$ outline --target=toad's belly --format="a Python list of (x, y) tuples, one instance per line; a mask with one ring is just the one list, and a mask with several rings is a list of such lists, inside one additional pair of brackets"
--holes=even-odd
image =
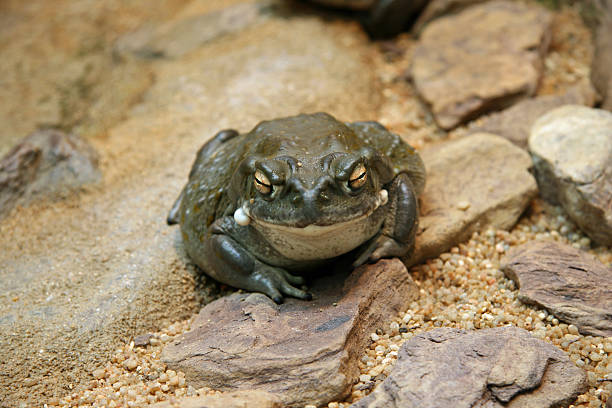
[(273, 224), (260, 221), (254, 221), (256, 229), (263, 235), (270, 245), (282, 255), (290, 259), (298, 261), (309, 261), (333, 258), (351, 251), (374, 236), (382, 228), (383, 216), (378, 211), (352, 220), (327, 226), (320, 226), (312, 225), (302, 228), (291, 227)]

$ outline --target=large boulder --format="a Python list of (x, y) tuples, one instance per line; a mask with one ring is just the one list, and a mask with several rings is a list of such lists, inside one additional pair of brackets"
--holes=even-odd
[(549, 112), (536, 121), (531, 131), (529, 145), (541, 194), (546, 199), (556, 204), (561, 204), (573, 221), (595, 242), (605, 245), (612, 245), (612, 165), (612, 112), (575, 105), (567, 105)]
[(506, 276), (514, 281), (520, 289), (518, 298), (523, 302), (545, 308), (557, 318), (570, 324), (574, 324), (581, 333), (612, 338), (612, 269), (604, 265), (591, 255), (567, 245), (546, 241), (527, 243), (513, 249), (502, 262), (502, 269)]
[(458, 408), (482, 407), (499, 408), (550, 408), (567, 407), (576, 397), (587, 389), (587, 375), (571, 361), (564, 352), (549, 344), (532, 336), (525, 330), (510, 326), (469, 332), (448, 328), (436, 329), (413, 337), (402, 345), (393, 371), (372, 393), (351, 406), (351, 408), (410, 408), (414, 407), (439, 408), (453, 407)]
[(425, 102), (429, 105), (438, 125), (446, 130), (489, 111), (501, 109), (534, 94), (540, 78), (543, 54), (547, 51), (550, 35), (551, 13), (540, 7), (519, 2), (501, 1), (493, 1), (473, 6), (456, 15), (443, 17), (432, 22), (424, 29), (414, 55), (410, 72), (417, 90)]
[(417, 235), (415, 253), (408, 263), (415, 264), (427, 258), (434, 257), (462, 241), (468, 239), (474, 232), (483, 231), (489, 228), (500, 229), (508, 229), (512, 227), (533, 198), (537, 195), (537, 185), (529, 170), (532, 164), (528, 154), (502, 137), (489, 134), (481, 133), (442, 143), (424, 150), (422, 156), (427, 172), (427, 180), (424, 192), (421, 197), (421, 215)]
[(345, 274), (329, 274), (315, 281), (311, 288), (314, 298), (312, 303), (289, 298), (283, 305), (277, 305), (264, 294), (235, 294), (208, 304), (193, 321), (192, 330), (164, 349), (162, 358), (170, 368), (184, 372), (188, 381), (196, 387), (204, 386), (225, 391), (258, 389), (269, 392), (279, 397), (285, 406), (295, 406), (309, 404), (321, 405), (345, 397), (359, 375), (357, 360), (370, 340), (370, 336), (388, 316), (393, 316), (405, 309), (418, 294), (418, 289), (402, 263), (397, 258), (358, 268), (347, 279)]

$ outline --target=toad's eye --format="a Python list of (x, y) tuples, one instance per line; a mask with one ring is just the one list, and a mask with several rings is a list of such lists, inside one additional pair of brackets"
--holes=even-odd
[(264, 173), (256, 169), (254, 177), (254, 183), (255, 187), (261, 194), (265, 195), (269, 195), (272, 191), (272, 187), (270, 182), (268, 178)]
[(367, 172), (365, 166), (362, 164), (358, 164), (352, 172), (348, 180), (348, 184), (351, 189), (355, 190), (361, 187), (366, 184), (367, 178)]

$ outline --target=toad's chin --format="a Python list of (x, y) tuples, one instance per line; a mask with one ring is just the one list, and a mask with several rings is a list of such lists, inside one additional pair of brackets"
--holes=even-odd
[[(321, 225), (311, 224), (304, 227), (298, 227), (271, 223), (250, 216), (247, 209), (241, 209), (245, 216), (249, 218), (249, 222), (266, 240), (274, 249), (287, 258), (298, 261), (309, 261), (333, 258), (351, 251), (373, 237), (380, 229), (384, 220), (384, 211), (375, 211), (387, 202), (387, 194), (385, 189), (384, 193), (380, 194), (376, 206), (367, 213), (352, 219), (328, 225)], [(243, 214), (237, 214), (240, 219)]]

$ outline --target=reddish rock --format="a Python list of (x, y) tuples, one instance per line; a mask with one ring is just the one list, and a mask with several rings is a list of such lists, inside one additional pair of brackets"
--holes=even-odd
[(577, 326), (580, 333), (608, 337), (612, 336), (612, 270), (601, 263), (593, 256), (569, 246), (550, 241), (538, 241), (524, 244), (512, 250), (503, 261), (502, 269), (506, 276), (514, 281), (520, 289), (518, 298), (523, 302), (545, 308), (560, 320)]
[(443, 328), (417, 335), (402, 345), (393, 371), (372, 393), (351, 406), (351, 408), (415, 408), (419, 407), (436, 408), (506, 407), (517, 408), (549, 408), (567, 407), (576, 397), (587, 389), (587, 379), (584, 371), (575, 366), (564, 352), (545, 342), (534, 337), (525, 330), (510, 326), (469, 332), (457, 329)]
[(482, 133), (468, 136), (464, 138), (443, 143), (424, 150), (422, 156), (427, 172), (427, 182), (421, 200), (421, 215), (414, 256), (407, 263), (414, 264), (438, 255), (460, 242), (466, 240), (475, 232), (490, 228), (501, 229), (509, 229), (514, 225), (531, 200), (537, 195), (537, 186), (534, 178), (528, 171), (532, 164), (528, 154), (502, 137)]
[(317, 279), (312, 286), (314, 300), (310, 302), (288, 299), (280, 306), (263, 294), (234, 294), (211, 303), (204, 307), (192, 325), (193, 329), (165, 348), (162, 357), (170, 368), (184, 372), (188, 381), (196, 388), (204, 386), (225, 391), (254, 389), (268, 391), (278, 396), (284, 405), (322, 404), (345, 397), (360, 374), (356, 361), (370, 341), (369, 335), (387, 319), (405, 308), (417, 295), (418, 291), (404, 265), (396, 258), (361, 267), (348, 276), (336, 273)]
[(541, 74), (542, 58), (547, 49), (550, 35), (551, 14), (543, 8), (518, 2), (502, 1), (492, 1), (470, 7), (459, 14), (440, 18), (430, 23), (424, 30), (414, 55), (410, 72), (418, 92), (431, 109), (439, 127), (449, 129), (489, 111), (501, 109), (535, 93)]

